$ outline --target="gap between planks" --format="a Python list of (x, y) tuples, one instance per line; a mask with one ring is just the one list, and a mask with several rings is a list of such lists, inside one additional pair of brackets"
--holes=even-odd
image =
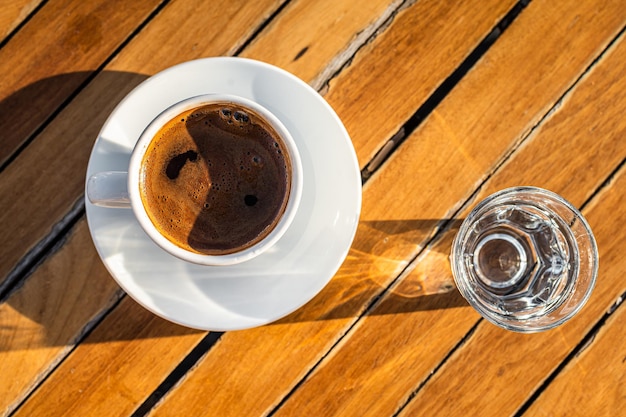
[(239, 56), (266, 28), (277, 16), (281, 14), (286, 7), (292, 0), (286, 0), (281, 4), (280, 4), (274, 12), (270, 14), (270, 16), (260, 24), (244, 42), (242, 42), (240, 46), (236, 47), (232, 54), (234, 56)]
[(391, 155), (419, 126), (432, 112), (437, 106), (452, 90), (487, 51), (497, 40), (507, 28), (530, 2), (532, 0), (520, 0), (494, 27), (491, 31), (466, 58), (455, 71), (450, 74), (431, 95), (399, 129), (374, 156), (361, 172), (363, 184), (388, 160)]
[[(623, 305), (626, 298), (626, 291), (616, 298), (616, 300), (604, 314), (582, 338), (581, 340), (563, 360), (546, 378), (520, 407), (514, 415), (516, 417), (522, 416), (542, 394), (545, 390), (566, 366), (574, 359), (593, 344), (596, 336), (605, 325), (608, 319)], [(617, 167), (583, 204), (580, 209), (581, 211), (603, 191), (611, 186), (613, 180), (619, 172), (623, 169), (626, 162), (624, 158)]]
[(355, 37), (342, 52), (339, 53), (309, 84), (323, 95), (328, 91), (329, 83), (340, 73), (351, 64), (353, 57), (364, 47), (373, 41), (376, 37), (387, 29), (399, 13), (413, 5), (418, 0), (394, 0), (386, 10), (381, 15), (377, 20), (355, 35)]
[(24, 140), (12, 154), (8, 156), (4, 162), (0, 166), (0, 174), (20, 155), (37, 136), (43, 132), (48, 125), (88, 86), (106, 67), (145, 27), (148, 23), (154, 19), (171, 0), (163, 0), (129, 35), (89, 76), (70, 94), (40, 125), (37, 129)]
[(23, 20), (16, 25), (9, 33), (7, 33), (4, 39), (0, 40), (0, 49), (4, 47), (15, 35), (17, 33), (32, 19), (32, 17), (38, 13), (49, 0), (43, 0), (25, 16)]
[(209, 351), (220, 339), (224, 332), (209, 332), (191, 351), (162, 382), (144, 401), (133, 413), (130, 417), (139, 417), (148, 414), (153, 407), (163, 398), (168, 391), (180, 383), (183, 378)]
[(585, 350), (593, 344), (596, 336), (605, 325), (607, 320), (623, 305), (626, 297), (626, 291), (618, 297), (616, 301), (567, 356), (542, 383), (537, 389), (527, 400), (513, 416), (520, 417), (526, 413), (526, 412), (565, 367), (567, 367), (571, 361), (577, 357)]
[[(566, 90), (550, 109), (545, 114), (529, 131), (495, 166), (492, 171), (453, 215), (438, 228), (432, 237), (424, 245), (423, 249), (410, 261), (402, 272), (378, 298), (382, 298), (406, 272), (411, 270), (412, 265), (424, 250), (439, 239), (449, 229), (454, 219), (469, 206), (492, 176), (506, 163), (520, 146), (530, 138), (546, 120), (560, 108), (562, 104), (570, 95), (579, 83), (617, 43), (626, 31), (626, 25), (618, 33)], [(572, 350), (566, 357), (531, 395), (515, 414), (516, 417), (523, 415), (524, 413), (564, 368), (576, 357), (592, 343), (596, 335), (604, 325), (607, 320), (623, 303), (626, 298), (626, 292), (616, 299), (616, 301)], [(469, 339), (483, 319), (481, 317), (462, 339), (462, 343), (457, 343), (446, 355), (442, 361), (435, 367), (431, 373), (409, 396), (407, 400), (393, 415), (397, 416), (416, 395), (427, 382), (464, 343)], [(626, 159), (623, 159), (581, 205), (578, 210), (583, 211), (602, 191), (610, 187), (613, 180), (624, 167)]]
[[(39, 378), (31, 388), (31, 390), (26, 392), (19, 400), (19, 402), (14, 408), (10, 409), (9, 416), (14, 415), (20, 408), (32, 395), (40, 385), (44, 383), (48, 378), (58, 367), (62, 365), (66, 358), (74, 351), (81, 341), (85, 339), (106, 317), (110, 312), (118, 306), (126, 295), (121, 289), (115, 294), (118, 298), (113, 301), (109, 307), (102, 310), (91, 320), (85, 324), (81, 331), (72, 342), (68, 343), (65, 348), (48, 366), (46, 370), (42, 372)], [(56, 246), (61, 246), (61, 244)]]
[[(68, 233), (84, 213), (84, 195), (81, 195), (72, 208), (59, 222), (52, 227), (50, 232), (25, 254), (22, 258), (8, 274), (4, 282), (0, 283), (0, 302), (2, 302), (21, 285), (34, 269), (49, 257), (64, 240), (63, 236)], [(39, 134), (44, 131), (47, 127), (104, 69), (143, 29), (171, 0), (164, 0), (131, 33), (96, 70), (91, 73), (41, 124), (0, 166), (0, 174), (15, 160), (28, 145), (32, 143)], [(37, 6), (36, 11), (41, 9)]]

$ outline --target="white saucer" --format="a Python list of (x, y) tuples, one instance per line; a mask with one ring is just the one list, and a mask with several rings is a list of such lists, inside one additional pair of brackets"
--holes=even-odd
[(274, 113), (292, 133), (301, 154), (304, 171), (304, 188), (300, 208), (290, 228), (273, 249), (252, 260), (235, 266), (211, 267), (189, 264), (164, 252), (141, 229), (131, 210), (96, 207), (86, 200), (87, 219), (92, 237), (99, 254), (110, 273), (128, 294), (147, 309), (164, 318), (192, 328), (219, 331), (249, 328), (270, 323), (296, 310), (315, 296), (331, 279), (345, 259), (355, 234), (361, 206), (361, 177), (354, 149), (348, 134), (335, 112), (317, 92), (298, 78), (271, 65), (247, 59), (219, 57), (187, 62), (168, 69), (146, 80), (129, 94), (115, 109), (103, 127), (95, 143), (88, 166), (87, 178), (100, 171), (127, 171), (131, 152), (144, 127), (158, 114), (172, 104), (187, 97), (205, 93), (223, 93), (239, 95), (256, 101)]

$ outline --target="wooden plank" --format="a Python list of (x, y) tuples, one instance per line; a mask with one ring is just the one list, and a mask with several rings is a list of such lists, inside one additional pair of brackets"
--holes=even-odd
[[(267, 413), (289, 390), (291, 385), (277, 386), (275, 382), (305, 376), (301, 363), (320, 359), (360, 313), (372, 295), (377, 294), (415, 253), (418, 245), (432, 233), (440, 219), (444, 219), (468, 197), (473, 187), (492, 171), (501, 157), (542, 117), (621, 27), (623, 12), (616, 2), (604, 13), (590, 13), (590, 5), (534, 2), (493, 47), (479, 64), (439, 107), (436, 112), (409, 140), (379, 175), (372, 178), (365, 187), (363, 219), (350, 255), (338, 274), (318, 297), (298, 312), (277, 324), (245, 332), (227, 333), (188, 376), (155, 410), (154, 415), (169, 415), (175, 410), (188, 414), (202, 414), (209, 410), (228, 415)], [(354, 329), (274, 415), (379, 415), (392, 414), (430, 373), (475, 322), (477, 317), (469, 307), (462, 307), (457, 293), (418, 298), (421, 279), (393, 288), (372, 314), (361, 320)], [(532, 142), (540, 148), (562, 145), (561, 157), (576, 160), (579, 152), (587, 157), (590, 176), (578, 184), (578, 201), (601, 181), (624, 155), (616, 154), (616, 137), (599, 134), (570, 149), (571, 132), (566, 137), (551, 143), (549, 135)], [(438, 259), (428, 263), (428, 271), (449, 276), (448, 247), (430, 253)], [(569, 183), (570, 177), (556, 174), (564, 167), (562, 163), (536, 172), (543, 184), (551, 180)], [(524, 175), (534, 174), (535, 161), (523, 158), (525, 165), (516, 167), (508, 177), (524, 182)], [(496, 72), (517, 74), (504, 84), (484, 82)], [(559, 45), (560, 56), (536, 46), (545, 43)], [(486, 155), (480, 139), (489, 137), (492, 154)], [(609, 148), (599, 158), (588, 158), (603, 146)], [(213, 392), (211, 398), (196, 398), (199, 390)], [(439, 398), (439, 403), (446, 404), (455, 393), (448, 393), (447, 399)], [(445, 155), (445, 159), (425, 158), (424, 155)], [(408, 193), (416, 198), (394, 198)], [(587, 126), (588, 120), (580, 119), (578, 123)], [(598, 124), (616, 117), (614, 113)], [(570, 31), (568, 25), (579, 21)]]
[(43, 0), (3, 0), (0, 4), (0, 42), (4, 40), (17, 26), (25, 20), (28, 16)]
[[(610, 317), (590, 343), (580, 354), (573, 359), (531, 406), (528, 411), (528, 415), (541, 416), (572, 415), (614, 416), (622, 414), (626, 403), (626, 341), (624, 337), (624, 329), (626, 325), (626, 308), (622, 305)], [(623, 194), (620, 201), (613, 208), (617, 211), (623, 211)], [(625, 263), (621, 261), (621, 277), (626, 273)], [(612, 252), (615, 257), (624, 258), (618, 249)], [(611, 190), (617, 194), (614, 186)], [(612, 217), (612, 213), (606, 214)]]
[[(149, 376), (168, 375), (178, 363), (205, 334), (163, 320), (137, 305), (131, 298), (125, 297), (114, 311), (105, 318), (106, 324), (95, 330), (51, 377), (52, 382), (46, 382), (13, 416), (34, 416), (45, 407), (48, 416), (81, 416), (85, 415), (112, 416), (130, 415), (143, 401), (146, 395), (157, 388), (162, 379)], [(63, 396), (57, 396), (59, 388), (70, 384), (70, 389), (63, 389)], [(89, 363), (97, 363), (99, 366), (84, 366)], [(49, 398), (55, 398), (53, 405)], [(99, 387), (94, 391), (93, 386)]]
[[(0, 386), (0, 415), (7, 415), (45, 375), (45, 371), (54, 366), (65, 354), (90, 321), (96, 319), (100, 312), (113, 304), (122, 293), (110, 277), (96, 253), (87, 230), (87, 223), (83, 220), (73, 230), (64, 246), (48, 261), (38, 268), (21, 289), (0, 305), (0, 375), (5, 375)], [(74, 256), (79, 249), (82, 256)]]
[(280, 19), (274, 20), (263, 33), (240, 55), (244, 57), (259, 57), (291, 72), (308, 81), (315, 88), (319, 88), (346, 60), (350, 59), (356, 50), (396, 12), (402, 0), (374, 0), (366, 2), (319, 0), (314, 2), (298, 1), (290, 3), (281, 14)]
[[(49, 397), (53, 391), (55, 398), (68, 398), (72, 401), (76, 398), (70, 395), (66, 395), (77, 389), (90, 391), (85, 394), (85, 398), (98, 398), (100, 390), (108, 390), (117, 383), (121, 386), (126, 386), (125, 383), (127, 376), (131, 381), (134, 377), (123, 372), (118, 373), (109, 376), (108, 383), (112, 385), (93, 384), (88, 387), (84, 386), (81, 378), (73, 379), (57, 379), (56, 375), (63, 376), (68, 375), (61, 370), (69, 367), (74, 370), (74, 376), (79, 372), (88, 375), (92, 373), (94, 368), (107, 365), (107, 362), (96, 362), (88, 360), (88, 355), (84, 356), (80, 353), (84, 347), (81, 343), (76, 349), (73, 354), (68, 357), (59, 368), (59, 370), (53, 374), (45, 381), (41, 391), (35, 392), (29, 399), (28, 407), (32, 407), (36, 408), (35, 405), (44, 403)], [(143, 33), (137, 36), (136, 40), (128, 46), (125, 50), (107, 69), (115, 69), (117, 72), (109, 75), (114, 79), (118, 72), (125, 71), (130, 71), (130, 75), (137, 71), (151, 71), (156, 70), (156, 61), (163, 65), (172, 65), (172, 60), (183, 59), (182, 56), (169, 57), (169, 61), (161, 63), (161, 59), (167, 58), (167, 53), (155, 49), (146, 51), (144, 41), (157, 44), (163, 39), (167, 39), (167, 33), (171, 27), (180, 27), (173, 19), (177, 16), (172, 16), (168, 15), (170, 9), (168, 6)], [(343, 309), (339, 308), (335, 311), (329, 311), (327, 302), (322, 298), (318, 298), (314, 304), (317, 304), (317, 310), (310, 308), (304, 312), (304, 316), (293, 316), (292, 319), (306, 321), (310, 318), (320, 317), (320, 315), (328, 314), (332, 315), (336, 314), (345, 319), (344, 321), (350, 321), (355, 307), (361, 309), (365, 299), (357, 300), (353, 305), (351, 300), (347, 299), (342, 300), (342, 297), (349, 297), (350, 293), (341, 293), (334, 291), (334, 296), (337, 300), (337, 306), (346, 303)], [(102, 90), (108, 91), (115, 90), (116, 85), (114, 81), (98, 86), (98, 88), (92, 87), (87, 88), (84, 94), (89, 95), (88, 99), (82, 100), (82, 94), (77, 99), (76, 107), (72, 106), (58, 119), (77, 120), (81, 120), (81, 112), (84, 112), (84, 108), (92, 99), (101, 107), (105, 107), (105, 110), (99, 109), (101, 113), (107, 114), (106, 107), (106, 101), (97, 101), (98, 93)], [(336, 332), (336, 328), (332, 327), (324, 330), (326, 323), (320, 322), (318, 327), (322, 328), (322, 332), (315, 332), (317, 336), (328, 341), (334, 339)], [(271, 340), (277, 340), (282, 339), (283, 326), (279, 325), (264, 328), (263, 333), (267, 335), (273, 333)], [(107, 318), (99, 328), (103, 335), (107, 335), (116, 332), (119, 324), (115, 322), (110, 322)], [(237, 332), (243, 335), (248, 334), (251, 338), (247, 344), (248, 348), (244, 349), (241, 345), (238, 349), (236, 355), (245, 355), (245, 350), (255, 345), (256, 341), (257, 333), (251, 332)], [(358, 273), (363, 256), (351, 256), (353, 272)], [(153, 373), (144, 373), (142, 377), (152, 381), (156, 381), (165, 376), (156, 371)], [(307, 330), (303, 335), (304, 339), (300, 338), (300, 343), (307, 345), (306, 338), (311, 334), (309, 325), (304, 325)], [(317, 340), (313, 339), (310, 344), (313, 349), (308, 349), (316, 355), (319, 355)], [(199, 14), (196, 12), (184, 20), (188, 30), (193, 32), (193, 26), (188, 19)], [(202, 48), (208, 47), (203, 43), (197, 46), (192, 52), (206, 55), (206, 51), (202, 53)], [(207, 45), (228, 45), (208, 38), (205, 34)], [(276, 391), (272, 391), (267, 397), (266, 404), (276, 400)], [(163, 22), (168, 22), (172, 24), (168, 26), (166, 25), (155, 27), (156, 23), (161, 21), (161, 16), (166, 16), (168, 18), (163, 17)], [(287, 373), (290, 377), (288, 384), (300, 377), (298, 375), (304, 370), (297, 370), (298, 373), (295, 378)], [(111, 403), (106, 405), (113, 410), (117, 409), (115, 404)], [(93, 85), (99, 85), (99, 77), (94, 81)], [(289, 339), (284, 339), (287, 344), (293, 346)], [(64, 137), (67, 135), (53, 135), (50, 137)], [(287, 320), (288, 327), (298, 326), (293, 324), (289, 324), (289, 320)], [(62, 405), (66, 404), (69, 408), (70, 402), (66, 403), (60, 400)], [(126, 403), (121, 402), (120, 407), (126, 407)], [(83, 127), (85, 122), (83, 121), (77, 124)], [(44, 132), (43, 138), (48, 138), (47, 132)], [(167, 345), (161, 345), (161, 349), (167, 349)], [(264, 56), (253, 56), (258, 59), (262, 59)], [(459, 56), (463, 56), (466, 52), (461, 51)], [(394, 269), (398, 263), (392, 262)], [(46, 142), (49, 145), (53, 143), (51, 140)], [(273, 361), (268, 361), (268, 365), (272, 365)], [(155, 42), (155, 37), (158, 37), (159, 42)], [(68, 121), (67, 130), (71, 127)], [(28, 147), (30, 148), (37, 145), (36, 143)], [(488, 30), (487, 24), (483, 30)], [(328, 330), (328, 336), (323, 335)], [(106, 349), (106, 344), (100, 348)], [(472, 45), (468, 43), (467, 47), (470, 48)], [(206, 13), (202, 17), (206, 20)], [(204, 27), (207, 25), (203, 19)], [(495, 8), (494, 14), (499, 9)], [(103, 75), (109, 73), (106, 70)], [(63, 122), (59, 125), (63, 128)], [(142, 395), (148, 394), (144, 391)], [(277, 43), (281, 39), (276, 39)], [(299, 51), (294, 50), (294, 54)], [(143, 59), (144, 55), (148, 59)], [(231, 45), (236, 42), (230, 42)], [(156, 55), (158, 59), (153, 58)], [(132, 374), (131, 370), (127, 371)], [(139, 393), (140, 387), (137, 388)], [(371, 296), (370, 292), (367, 296)], [(45, 394), (40, 395), (40, 392)], [(318, 35), (321, 36), (323, 32)], [(494, 20), (494, 18), (488, 20)]]
[(158, 5), (161, 0), (143, 0), (130, 3), (119, 1), (97, 1), (55, 0), (47, 3), (0, 51), (0, 73), (2, 77), (0, 84), (0, 130), (3, 134), (0, 150), (0, 164), (4, 163), (37, 128), (87, 79)]
[(470, 2), (446, 2), (427, 0), (418, 5), (398, 14), (394, 26), (407, 29), (390, 31), (390, 35), (379, 37), (363, 47), (361, 52), (352, 60), (352, 64), (331, 81), (329, 92), (324, 96), (338, 113), (355, 143), (359, 164), (363, 168), (388, 139), (392, 137), (404, 123), (489, 32), (515, 2), (510, 1), (477, 6)]
[[(483, 321), (472, 336), (446, 363), (438, 373), (420, 390), (401, 415), (412, 416), (426, 409), (435, 414), (450, 415), (455, 413), (499, 415), (511, 415), (558, 365), (611, 305), (626, 289), (623, 278), (626, 267), (623, 250), (626, 234), (622, 225), (626, 218), (622, 203), (626, 195), (626, 172), (623, 168), (608, 190), (597, 197), (584, 213), (594, 230), (600, 251), (600, 278), (588, 303), (575, 318), (555, 330), (532, 335), (508, 332)], [(566, 389), (555, 389), (551, 397), (555, 401), (580, 384), (581, 379), (565, 376), (559, 385)], [(553, 411), (558, 415), (570, 415), (547, 398), (531, 415), (540, 415), (542, 410)], [(607, 356), (593, 365), (623, 360), (623, 355), (616, 357)], [(599, 415), (593, 404), (588, 404), (591, 415)], [(497, 392), (489, 392), (495, 382), (498, 387)], [(618, 409), (624, 409), (623, 397)], [(586, 415), (580, 409), (573, 414)], [(589, 348), (592, 353), (595, 349), (592, 344)], [(616, 387), (609, 391), (615, 393)]]

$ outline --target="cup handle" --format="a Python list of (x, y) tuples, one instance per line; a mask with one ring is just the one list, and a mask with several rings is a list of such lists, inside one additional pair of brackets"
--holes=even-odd
[(93, 175), (88, 179), (86, 187), (86, 193), (90, 202), (96, 206), (112, 208), (130, 208), (131, 206), (127, 187), (128, 177), (128, 172), (112, 172), (101, 172)]

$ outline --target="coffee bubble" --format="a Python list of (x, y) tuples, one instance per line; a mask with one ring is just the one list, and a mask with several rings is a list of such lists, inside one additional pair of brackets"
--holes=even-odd
[(258, 202), (258, 198), (254, 195), (249, 195), (249, 194), (244, 196), (244, 203), (248, 206), (253, 206)]
[(228, 108), (223, 108), (221, 109), (220, 109), (219, 113), (222, 118), (222, 119), (226, 120), (230, 119), (230, 118), (232, 114), (232, 110)]
[(240, 123), (248, 123), (250, 119), (247, 113), (246, 113), (242, 111), (235, 111), (233, 115), (233, 118)]

